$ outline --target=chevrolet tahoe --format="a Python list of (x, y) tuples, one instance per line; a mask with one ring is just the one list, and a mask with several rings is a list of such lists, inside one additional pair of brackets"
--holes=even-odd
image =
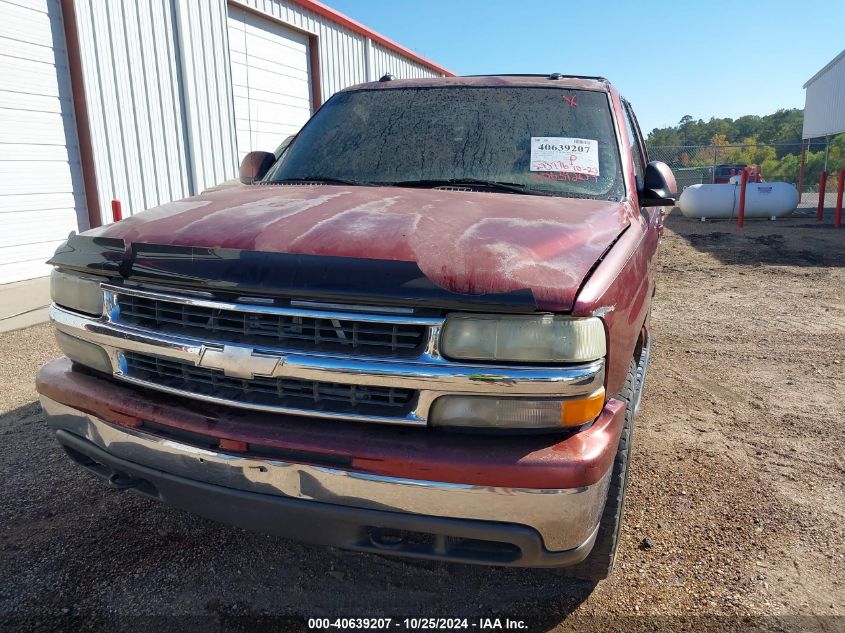
[(49, 427), (71, 459), (112, 485), (236, 526), (354, 550), (478, 564), (559, 568), (567, 575), (598, 581), (611, 571), (619, 537), (634, 418), (641, 400), (651, 344), (649, 320), (664, 207), (673, 205), (675, 180), (666, 164), (650, 162), (631, 107), (606, 79), (549, 74), (377, 81), (351, 87), (334, 95), (275, 153), (252, 151), (242, 161), (239, 180), (71, 237), (53, 255), (51, 319), (64, 356), (40, 368), (36, 382)]

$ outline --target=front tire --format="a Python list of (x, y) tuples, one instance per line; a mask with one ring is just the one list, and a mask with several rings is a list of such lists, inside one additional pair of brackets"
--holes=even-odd
[(625, 403), (625, 420), (612, 470), (607, 499), (600, 521), (597, 535), (593, 548), (587, 558), (581, 562), (561, 570), (565, 576), (593, 582), (597, 582), (606, 578), (612, 570), (616, 555), (621, 528), (629, 462), (633, 423), (638, 393), (643, 387), (639, 380), (639, 369), (637, 361), (632, 359), (623, 389), (617, 397)]

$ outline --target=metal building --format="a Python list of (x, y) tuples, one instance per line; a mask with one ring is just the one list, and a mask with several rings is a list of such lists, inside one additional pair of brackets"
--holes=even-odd
[(826, 65), (804, 84), (805, 94), (805, 106), (802, 138), (807, 139), (832, 136), (845, 132), (845, 49), (839, 55)]
[(296, 131), (328, 96), (349, 85), (374, 80), (388, 71), (398, 77), (441, 76), (450, 72), (315, 0), (0, 0), (0, 284), (36, 277), (49, 272), (44, 262), (71, 230), (83, 230), (111, 220), (111, 200), (120, 200), (124, 216), (196, 193), (236, 175), (240, 158), (252, 149), (274, 150), (283, 139)]

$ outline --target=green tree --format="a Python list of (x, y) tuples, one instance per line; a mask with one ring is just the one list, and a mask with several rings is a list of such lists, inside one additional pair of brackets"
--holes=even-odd
[[(737, 119), (712, 117), (706, 122), (700, 119), (696, 120), (690, 115), (684, 115), (676, 126), (654, 129), (647, 139), (648, 143), (656, 145), (661, 144), (665, 145), (674, 144), (707, 145), (714, 134), (724, 134), (730, 143), (737, 143), (744, 138), (755, 136), (764, 144), (791, 144), (800, 145), (803, 122), (803, 109), (781, 109), (772, 114), (763, 116), (753, 115), (742, 116)], [(668, 139), (672, 129), (678, 134), (676, 143), (656, 142)]]
[(689, 131), (690, 127), (693, 123), (693, 119), (691, 115), (684, 115), (680, 120), (677, 126), (681, 136), (682, 140), (682, 144), (686, 145), (690, 143), (689, 138)]
[[(746, 115), (736, 119), (712, 117), (707, 121), (686, 115), (674, 126), (653, 129), (646, 142), (651, 147), (684, 145), (697, 146), (684, 150), (652, 150), (655, 159), (664, 161), (675, 167), (709, 167), (715, 164), (741, 164), (758, 165), (766, 179), (797, 183), (800, 169), (801, 136), (803, 124), (803, 109), (781, 109), (769, 115)], [(810, 185), (817, 182), (824, 163), (824, 152), (807, 152), (804, 182)], [(829, 160), (829, 173), (845, 166), (845, 133), (831, 142)]]
[(648, 136), (648, 144), (656, 146), (678, 146), (683, 144), (681, 135), (677, 129), (673, 127), (669, 127), (665, 128), (655, 128)]

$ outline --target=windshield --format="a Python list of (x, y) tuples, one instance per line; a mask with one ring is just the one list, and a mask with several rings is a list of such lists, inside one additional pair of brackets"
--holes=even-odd
[(407, 88), (349, 91), (336, 94), (313, 116), (266, 179), (271, 182), (321, 179), (375, 185), (433, 186), (470, 180), (483, 188), (483, 183), (504, 183), (508, 191), (621, 200), (624, 190), (614, 129), (607, 95), (603, 92), (554, 88), (481, 87), (448, 87), (444, 88)]

